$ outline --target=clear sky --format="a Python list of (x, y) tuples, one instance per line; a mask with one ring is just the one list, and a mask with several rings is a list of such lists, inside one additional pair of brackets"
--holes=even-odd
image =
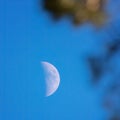
[[(85, 25), (81, 27), (75, 28), (68, 22), (67, 23), (65, 19), (58, 23), (53, 24), (48, 17), (39, 7), (36, 0), (1, 0), (0, 3), (0, 57), (0, 77), (0, 120), (102, 120), (106, 118), (106, 113), (101, 106), (101, 99), (102, 99), (100, 90), (91, 86), (90, 82), (91, 78), (90, 72), (87, 65), (85, 60), (87, 55), (91, 54), (95, 55), (99, 55), (104, 54), (103, 42), (108, 36), (102, 31), (96, 32), (94, 28), (89, 25)], [(42, 85), (42, 78), (43, 74), (41, 66), (39, 61), (47, 61), (55, 65), (58, 70), (60, 74), (61, 80), (60, 85), (57, 91), (52, 96), (48, 97), (43, 97), (44, 91)]]

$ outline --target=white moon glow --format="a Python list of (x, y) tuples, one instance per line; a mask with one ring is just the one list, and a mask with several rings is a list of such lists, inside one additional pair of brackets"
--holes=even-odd
[(51, 64), (47, 62), (41, 62), (42, 65), (44, 69), (45, 75), (46, 89), (46, 96), (50, 96), (51, 95), (58, 89), (60, 82), (60, 78), (58, 70), (55, 68), (56, 67)]

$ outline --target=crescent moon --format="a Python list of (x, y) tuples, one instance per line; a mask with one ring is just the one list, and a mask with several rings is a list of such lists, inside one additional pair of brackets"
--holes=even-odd
[(46, 88), (45, 86), (46, 90), (46, 95), (45, 93), (46, 97), (47, 97), (53, 94), (53, 92), (54, 94), (57, 89), (58, 89), (60, 82), (60, 76), (58, 71), (55, 66), (54, 66), (51, 64), (47, 62), (41, 62), (42, 65), (44, 70), (45, 76), (45, 80)]

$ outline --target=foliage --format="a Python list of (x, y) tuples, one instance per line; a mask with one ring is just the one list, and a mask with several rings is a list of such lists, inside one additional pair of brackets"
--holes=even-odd
[(106, 0), (44, 0), (43, 3), (43, 9), (48, 12), (49, 12), (54, 21), (58, 20), (57, 21), (61, 19), (62, 17), (66, 17), (71, 20), (74, 25), (79, 25), (86, 22), (90, 22), (95, 25), (97, 26), (101, 25), (106, 21), (107, 15), (106, 10), (105, 12), (104, 8), (106, 4)]

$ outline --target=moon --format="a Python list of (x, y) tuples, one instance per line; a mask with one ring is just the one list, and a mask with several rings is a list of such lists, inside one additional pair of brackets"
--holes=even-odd
[(47, 62), (41, 62), (42, 65), (44, 70), (45, 76), (45, 87), (46, 91), (45, 95), (46, 97), (50, 96), (55, 93), (59, 86), (60, 82), (60, 76), (58, 71), (55, 66)]

